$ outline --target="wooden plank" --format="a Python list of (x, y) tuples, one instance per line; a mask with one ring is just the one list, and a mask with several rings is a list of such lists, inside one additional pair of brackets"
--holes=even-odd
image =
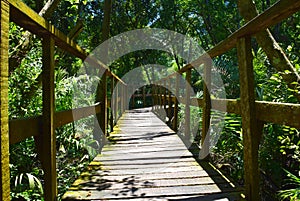
[(0, 14), (1, 18), (0, 25), (1, 28), (0, 35), (0, 92), (0, 135), (1, 139), (0, 140), (1, 144), (0, 149), (1, 158), (0, 171), (0, 200), (4, 201), (5, 200), (10, 200), (10, 180), (9, 157), (9, 138), (8, 115), (8, 87), (9, 67), (8, 60), (9, 38), (9, 10), (10, 10), (8, 2), (2, 0), (0, 3)]
[(260, 101), (256, 101), (256, 108), (257, 112), (256, 115), (258, 119), (262, 121), (285, 125), (294, 127), (300, 129), (300, 120), (299, 122), (300, 116), (300, 104), (280, 103), (276, 103)]
[(45, 201), (53, 201), (57, 200), (57, 186), (56, 163), (56, 140), (54, 124), (55, 100), (55, 95), (54, 72), (54, 40), (50, 37), (45, 37), (42, 42), (43, 48), (43, 70), (42, 74), (43, 92), (43, 114), (42, 118), (43, 120), (43, 131), (39, 137), (38, 143), (39, 149), (39, 154), (42, 164), (44, 172), (44, 181), (45, 179), (44, 188), (44, 195)]
[[(39, 135), (41, 130), (42, 130), (43, 125), (42, 120), (42, 116), (35, 116), (37, 117), (33, 117), (22, 119), (14, 119), (9, 121), (9, 140), (10, 144), (14, 144), (21, 141), (26, 139), (26, 138)], [(74, 121), (94, 115), (100, 112), (100, 103), (99, 102), (98, 104), (91, 106), (73, 109), (64, 111), (56, 112), (54, 116), (55, 116), (55, 120), (54, 127), (56, 128)]]
[(101, 110), (101, 105), (100, 103), (96, 103), (95, 105), (79, 108), (64, 111), (56, 112), (55, 115), (55, 122), (54, 124), (55, 128), (59, 127), (72, 122), (79, 120), (83, 118), (89, 117), (89, 116), (98, 114)]
[[(289, 126), (297, 128), (300, 128), (300, 120), (299, 122), (300, 114), (300, 104), (284, 103), (271, 102), (261, 101), (255, 101), (256, 109), (256, 118), (261, 121), (265, 122), (272, 123)], [(213, 110), (241, 115), (240, 101), (232, 99), (211, 99), (211, 106)], [(195, 98), (191, 98), (191, 106), (201, 107), (203, 100)], [(179, 99), (180, 103), (185, 104), (185, 99), (181, 97)], [(226, 105), (226, 107), (223, 106)]]
[(138, 199), (143, 199), (145, 200), (172, 197), (175, 199), (183, 197), (190, 198), (194, 196), (208, 196), (207, 199), (211, 198), (217, 195), (221, 198), (225, 198), (223, 193), (237, 193), (239, 190), (210, 166), (197, 163), (178, 136), (150, 111), (152, 109), (140, 109), (126, 112), (122, 117), (118, 123), (119, 131), (111, 134), (112, 138), (116, 136), (116, 140), (111, 144), (107, 144), (102, 151), (89, 165), (87, 169), (74, 183), (67, 193), (63, 196), (63, 200), (112, 200), (119, 199), (123, 200)]
[(255, 102), (254, 81), (253, 63), (253, 58), (251, 44), (251, 37), (239, 39), (237, 46), (239, 70), (240, 84), (240, 92), (241, 100), (240, 100), (242, 120), (243, 135), (244, 155), (244, 168), (245, 192), (247, 200), (260, 201), (259, 188), (258, 154), (259, 142), (262, 131), (257, 126), (258, 122), (256, 118)]

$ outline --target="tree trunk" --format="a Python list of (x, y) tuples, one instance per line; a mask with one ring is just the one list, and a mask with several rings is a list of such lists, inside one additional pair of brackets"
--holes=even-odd
[[(277, 68), (277, 71), (282, 72), (282, 76), (290, 88), (293, 89), (299, 88), (300, 77), (296, 70), (291, 63), (285, 54), (282, 49), (276, 41), (270, 31), (268, 29), (255, 34), (256, 40), (259, 45), (264, 51), (273, 67)], [(248, 22), (259, 14), (254, 3), (252, 0), (238, 0), (238, 6), (240, 13), (244, 19)], [(294, 94), (300, 103), (300, 95), (296, 91)], [(296, 81), (298, 84), (294, 84)]]
[[(19, 67), (22, 61), (30, 50), (32, 48), (33, 44), (32, 42), (33, 36), (29, 31), (26, 31), (22, 37), (22, 38), (19, 43), (14, 49), (10, 55), (11, 55), (9, 58), (9, 69), (10, 73), (14, 71), (15, 69)], [(39, 13), (40, 16), (42, 16), (47, 19), (48, 18), (49, 18), (56, 8), (61, 0), (49, 0), (41, 10)]]

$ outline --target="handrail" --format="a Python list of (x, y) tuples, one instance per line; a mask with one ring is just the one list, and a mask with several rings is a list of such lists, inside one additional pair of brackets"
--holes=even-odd
[[(177, 71), (155, 82), (155, 86), (153, 91), (154, 101), (157, 105), (152, 108), (155, 110), (165, 108), (167, 104), (169, 110), (174, 105), (174, 111), (178, 106), (178, 102), (185, 104), (187, 109), (191, 106), (202, 107), (203, 113), (202, 120), (201, 150), (208, 150), (206, 136), (208, 132), (210, 124), (210, 115), (212, 109), (241, 115), (242, 119), (244, 152), (244, 164), (245, 194), (247, 200), (260, 200), (259, 191), (258, 150), (261, 137), (263, 133), (263, 126), (267, 122), (291, 126), (296, 128), (300, 128), (300, 104), (283, 103), (279, 103), (260, 101), (255, 101), (253, 71), (253, 59), (251, 47), (251, 37), (260, 31), (264, 30), (273, 25), (290, 16), (294, 13), (300, 10), (300, 0), (280, 0), (264, 12), (247, 23), (224, 40), (193, 61)], [(239, 67), (240, 83), (240, 100), (220, 99), (212, 99), (207, 94), (210, 88), (210, 81), (205, 80), (211, 76), (210, 68), (209, 64), (205, 67), (204, 74), (205, 81), (203, 91), (203, 99), (191, 98), (188, 92), (184, 95), (187, 97), (173, 97), (166, 102), (167, 98), (166, 94), (159, 91), (160, 85), (167, 89), (166, 82), (176, 75), (186, 72), (186, 78), (187, 82), (191, 79), (190, 72), (191, 69), (212, 59), (225, 53), (236, 46)], [(185, 121), (189, 121), (189, 109), (185, 111)], [(185, 123), (184, 130), (189, 129), (189, 123)], [(173, 124), (173, 129), (176, 130), (178, 125)], [(191, 137), (184, 135), (185, 140)], [(176, 77), (176, 85), (178, 82), (177, 75)], [(173, 113), (178, 114), (178, 109)], [(176, 118), (173, 122), (177, 122)], [(189, 90), (186, 87), (185, 91)], [(178, 95), (178, 88), (176, 92)]]
[[(10, 144), (14, 144), (26, 139), (26, 138), (34, 136), (38, 136), (40, 134), (42, 126), (42, 117), (41, 115), (39, 116), (32, 117), (21, 119), (14, 119), (9, 121), (10, 139)], [(85, 107), (61, 111), (55, 113), (55, 118), (54, 128), (57, 128), (64, 125), (96, 114), (100, 112), (100, 103), (94, 105)]]
[[(207, 58), (207, 57), (214, 58), (223, 54), (236, 46), (238, 39), (245, 36), (254, 35), (260, 31), (266, 29), (271, 26), (283, 20), (300, 10), (300, 0), (280, 0), (272, 6), (262, 13), (254, 18), (239, 29), (233, 33), (224, 40), (222, 41), (195, 60), (188, 64), (176, 72), (181, 74), (185, 72), (189, 69), (202, 64)], [(166, 77), (172, 77), (177, 73), (172, 73)]]
[(23, 2), (20, 0), (9, 0), (10, 6), (10, 19), (17, 24), (22, 27), (28, 30), (32, 33), (40, 37), (51, 37), (55, 40), (55, 44), (61, 49), (68, 52), (73, 55), (83, 60), (87, 59), (86, 61), (90, 63), (95, 65), (95, 67), (100, 67), (108, 70), (108, 75), (114, 77), (123, 84), (125, 84), (120, 78), (113, 73), (109, 71), (107, 66), (99, 61), (95, 58), (90, 56), (75, 42), (56, 28), (49, 22), (37, 13), (30, 8)]
[[(46, 201), (52, 201), (57, 200), (56, 151), (56, 145), (55, 128), (95, 114), (99, 124), (104, 135), (106, 135), (106, 129), (109, 117), (111, 127), (115, 124), (117, 119), (125, 110), (125, 87), (128, 85), (112, 72), (110, 71), (108, 67), (96, 58), (86, 53), (79, 45), (64, 34), (41, 16), (39, 15), (20, 0), (1, 0), (0, 5), (1, 13), (1, 37), (0, 41), (1, 49), (0, 55), (1, 77), (1, 116), (0, 120), (1, 130), (1, 146), (6, 148), (0, 151), (3, 166), (0, 169), (0, 199), (5, 200), (9, 200), (10, 195), (9, 180), (9, 153), (8, 149), (9, 145), (19, 142), (29, 137), (34, 136), (39, 158), (41, 161), (44, 172), (44, 197)], [(8, 47), (9, 19), (18, 25), (43, 39), (42, 41), (43, 53), (43, 71), (42, 75), (43, 97), (43, 115), (24, 119), (16, 119), (8, 121), (7, 99), (8, 83), (8, 69)], [(54, 59), (54, 48), (55, 44), (59, 48), (83, 60), (96, 68), (102, 68), (105, 72), (100, 80), (98, 98), (100, 103), (90, 106), (62, 111), (56, 112), (55, 108)], [(108, 118), (107, 111), (107, 77), (111, 78), (111, 88), (115, 87), (118, 81), (121, 85), (121, 93), (114, 99), (110, 101), (114, 106), (116, 120), (111, 114)]]

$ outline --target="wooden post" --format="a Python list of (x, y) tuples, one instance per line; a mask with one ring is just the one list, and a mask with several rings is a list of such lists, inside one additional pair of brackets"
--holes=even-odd
[[(97, 115), (98, 122), (101, 129), (102, 133), (101, 132), (102, 138), (101, 137), (102, 143), (106, 143), (105, 142), (105, 139), (107, 127), (107, 73), (105, 72), (102, 76), (102, 77), (99, 83), (97, 90), (96, 100), (100, 102), (100, 107), (101, 111)], [(99, 133), (95, 134), (98, 135), (99, 135)], [(104, 144), (102, 144), (103, 147)]]
[(163, 81), (159, 82), (159, 95), (160, 99), (159, 97), (160, 101), (159, 99), (160, 105), (159, 109), (161, 109), (163, 108), (163, 82), (161, 82)]
[(56, 163), (56, 141), (54, 124), (55, 102), (55, 95), (54, 72), (55, 63), (54, 60), (54, 39), (50, 37), (45, 37), (42, 42), (43, 48), (43, 68), (42, 77), (43, 99), (43, 117), (42, 115), (43, 123), (43, 131), (40, 136), (39, 143), (41, 152), (40, 156), (44, 171), (44, 178), (45, 182), (44, 189), (44, 197), (46, 201), (53, 201), (57, 200), (57, 186)]
[(1, 18), (0, 25), (1, 29), (0, 48), (0, 81), (0, 123), (1, 131), (0, 129), (1, 141), (0, 151), (1, 157), (1, 164), (0, 169), (1, 173), (0, 178), (1, 182), (0, 187), (0, 200), (3, 201), (10, 200), (10, 181), (9, 158), (9, 141), (8, 118), (8, 84), (9, 70), (8, 57), (9, 41), (8, 37), (9, 33), (9, 2), (1, 0), (0, 5)]
[(134, 86), (132, 86), (132, 92), (133, 90), (132, 99), (132, 109), (134, 109), (135, 105), (135, 93)]
[(174, 108), (174, 114), (173, 129), (175, 131), (177, 131), (178, 119), (178, 99), (177, 99), (179, 96), (179, 76), (177, 72), (176, 76), (175, 93)]
[(119, 85), (120, 89), (119, 87), (119, 93), (120, 99), (119, 99), (120, 113), (120, 118), (122, 116), (123, 110), (122, 100), (122, 96), (123, 92), (122, 94), (123, 86), (123, 84), (121, 84)]
[(112, 75), (111, 80), (111, 87), (110, 85), (111, 89), (110, 104), (110, 131), (113, 132), (114, 122), (114, 115), (113, 113), (114, 109), (114, 105), (116, 105), (112, 102), (114, 101), (113, 96), (114, 87), (115, 81), (114, 83), (114, 78)]
[(155, 105), (154, 92), (154, 88), (155, 90), (154, 85), (153, 83), (151, 86), (151, 94), (152, 100), (151, 98), (152, 102), (152, 110), (155, 110)]
[(118, 119), (118, 92), (117, 81), (114, 77), (114, 91), (115, 89), (114, 94), (114, 102), (113, 102), (114, 104), (113, 109), (113, 113), (115, 118), (114, 120), (114, 124), (115, 126)]
[(125, 109), (125, 102), (124, 104), (125, 98), (125, 87), (123, 83), (121, 86), (121, 114), (123, 114), (125, 110), (124, 107)]
[(259, 190), (259, 181), (258, 156), (259, 141), (262, 131), (262, 130), (257, 127), (258, 123), (256, 117), (255, 102), (254, 81), (253, 64), (252, 62), (253, 58), (251, 48), (251, 40), (250, 36), (245, 38), (241, 38), (238, 40), (237, 47), (239, 68), (240, 86), (240, 99), (242, 122), (243, 133), (244, 155), (244, 174), (246, 195), (246, 199), (250, 201), (260, 201)]
[(191, 74), (191, 69), (188, 69), (186, 72), (186, 86), (185, 109), (185, 141), (186, 139), (188, 143), (190, 139), (190, 96), (191, 90), (190, 92)]
[(167, 90), (166, 79), (164, 79), (163, 82), (163, 87), (164, 85), (163, 92), (164, 93), (163, 100), (163, 106), (166, 111), (167, 100), (166, 96), (167, 94)]
[(124, 112), (125, 112), (127, 107), (129, 103), (128, 102), (128, 97), (127, 99), (128, 95), (128, 89), (127, 85), (124, 85)]
[(143, 93), (143, 107), (146, 107), (146, 97), (145, 90), (146, 86), (143, 86), (142, 90), (143, 89), (142, 91)]
[(209, 149), (209, 145), (210, 143), (209, 136), (207, 135), (209, 131), (211, 115), (211, 100), (210, 96), (211, 84), (211, 66), (212, 64), (210, 59), (209, 59), (205, 62), (204, 69), (204, 75), (203, 80), (204, 78), (203, 91), (203, 99), (202, 118), (202, 129), (201, 144), (202, 148), (201, 153), (204, 155), (199, 157), (202, 159), (204, 159), (207, 155), (208, 157)]
[(169, 77), (168, 82), (168, 87), (169, 85), (168, 90), (168, 117), (170, 118), (169, 120), (170, 126), (171, 124), (171, 120), (172, 108), (172, 104), (171, 89), (171, 80)]

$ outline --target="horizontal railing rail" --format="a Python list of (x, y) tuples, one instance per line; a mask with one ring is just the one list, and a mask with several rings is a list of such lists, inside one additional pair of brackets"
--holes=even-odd
[[(126, 84), (120, 78), (110, 71), (108, 67), (96, 58), (86, 53), (78, 44), (56, 28), (49, 22), (30, 8), (20, 0), (1, 0), (0, 8), (1, 10), (1, 37), (0, 41), (1, 49), (0, 55), (1, 75), (1, 83), (0, 87), (1, 91), (1, 116), (0, 120), (1, 132), (1, 146), (6, 149), (0, 149), (2, 165), (1, 164), (0, 187), (0, 200), (10, 200), (9, 155), (9, 145), (20, 142), (30, 137), (34, 137), (37, 148), (38, 156), (41, 161), (44, 172), (44, 197), (46, 201), (52, 201), (57, 200), (56, 151), (56, 140), (55, 129), (66, 124), (94, 115), (96, 116), (101, 129), (106, 136), (108, 124), (112, 129), (118, 119), (125, 110), (125, 95)], [(9, 21), (11, 21), (28, 31), (36, 35), (42, 39), (43, 55), (42, 83), (43, 97), (43, 104), (42, 115), (29, 118), (8, 120), (8, 79), (9, 75), (8, 71), (9, 67), (8, 56)], [(54, 50), (55, 46), (68, 53), (89, 63), (91, 66), (105, 70), (99, 84), (100, 92), (97, 97), (96, 104), (94, 105), (62, 111), (55, 111), (54, 56)], [(111, 93), (120, 82), (120, 91), (113, 100), (112, 96), (109, 101), (107, 95), (107, 79), (110, 78)], [(107, 112), (109, 108), (111, 112), (108, 116)], [(115, 108), (111, 108), (108, 102)]]

